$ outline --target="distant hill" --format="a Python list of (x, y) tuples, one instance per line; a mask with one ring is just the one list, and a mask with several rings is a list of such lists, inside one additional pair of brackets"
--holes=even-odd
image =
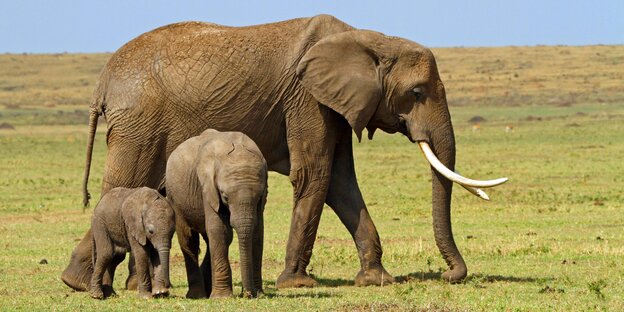
[[(624, 46), (537, 46), (533, 47), (459, 48), (439, 48), (433, 49), (445, 87), (450, 106), (479, 105), (511, 105), (515, 106), (530, 105), (545, 105), (568, 106), (578, 103), (604, 103), (624, 101)], [(2, 54), (0, 58), (0, 108), (14, 109), (19, 108), (45, 108), (75, 106), (76, 109), (87, 109), (98, 74), (111, 54)]]

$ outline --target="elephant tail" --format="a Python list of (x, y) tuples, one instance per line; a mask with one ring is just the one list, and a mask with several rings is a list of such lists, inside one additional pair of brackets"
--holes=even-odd
[(100, 113), (97, 109), (91, 108), (89, 116), (89, 136), (87, 146), (87, 152), (86, 163), (83, 181), (82, 187), (83, 189), (83, 210), (89, 205), (89, 201), (91, 197), (90, 193), (88, 191), (88, 182), (92, 157), (93, 145), (98, 124), (98, 120)]

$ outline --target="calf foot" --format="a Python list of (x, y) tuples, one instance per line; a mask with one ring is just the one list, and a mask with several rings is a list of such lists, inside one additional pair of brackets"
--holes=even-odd
[(318, 282), (309, 276), (308, 274), (299, 272), (293, 273), (286, 270), (281, 273), (276, 282), (276, 288), (280, 289), (287, 288), (313, 287), (317, 286)]
[(101, 299), (99, 300), (105, 299), (104, 293), (100, 287), (93, 287), (89, 289), (89, 293), (91, 297), (97, 299)]
[(390, 284), (394, 283), (394, 277), (385, 270), (380, 264), (379, 266), (372, 267), (365, 270), (363, 269), (356, 275), (355, 282), (355, 286), (365, 286), (374, 285), (381, 286)]

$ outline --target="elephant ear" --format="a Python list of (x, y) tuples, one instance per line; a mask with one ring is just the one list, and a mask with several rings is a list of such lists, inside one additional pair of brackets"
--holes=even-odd
[(135, 191), (122, 203), (122, 214), (127, 230), (132, 237), (143, 247), (146, 243), (147, 239), (143, 222), (143, 217), (148, 208), (147, 198), (145, 196), (141, 196), (141, 192)]
[(297, 75), (304, 87), (322, 104), (341, 114), (348, 121), (360, 141), (362, 132), (374, 114), (383, 96), (383, 92), (379, 67), (379, 60), (371, 45), (382, 38), (383, 34), (371, 31), (355, 30), (329, 36), (319, 41), (307, 51), (299, 63), (297, 69)]
[(202, 194), (202, 202), (204, 209), (210, 208), (218, 213), (220, 205), (220, 200), (218, 188), (216, 182), (216, 161), (213, 155), (208, 157), (204, 156), (200, 158), (195, 169), (197, 178), (198, 178), (200, 187)]
[(268, 192), (268, 188), (265, 187), (263, 194), (258, 204), (258, 213), (263, 213), (264, 211), (267, 200)]

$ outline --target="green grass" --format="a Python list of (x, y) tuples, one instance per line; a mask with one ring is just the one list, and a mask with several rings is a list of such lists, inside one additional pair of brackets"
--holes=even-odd
[[(26, 80), (23, 92), (7, 87), (24, 78), (8, 73), (0, 83), (0, 124), (14, 124), (15, 130), (0, 129), (0, 306), (0, 310), (208, 310), (345, 310), (350, 311), (445, 310), (557, 310), (561, 311), (624, 310), (624, 200), (621, 156), (624, 152), (624, 94), (608, 79), (620, 77), (615, 72), (600, 82), (605, 89), (564, 105), (548, 102), (548, 91), (515, 85), (509, 87), (528, 93), (534, 102), (521, 105), (491, 104), (472, 101), (450, 106), (457, 139), (457, 168), (462, 174), (476, 178), (510, 177), (509, 183), (488, 191), (493, 201), (485, 202), (456, 186), (453, 198), (453, 229), (457, 243), (467, 263), (470, 274), (464, 283), (451, 285), (440, 280), (440, 272), (447, 268), (434, 243), (431, 222), (429, 167), (416, 146), (400, 135), (376, 134), (374, 140), (354, 144), (359, 184), (381, 237), (384, 250), (384, 266), (401, 282), (381, 287), (353, 287), (353, 280), (359, 268), (354, 242), (331, 209), (324, 210), (309, 270), (322, 284), (314, 289), (276, 290), (273, 285), (283, 266), (292, 205), (292, 191), (288, 178), (271, 173), (265, 219), (266, 236), (264, 266), (266, 298), (254, 300), (184, 300), (187, 285), (181, 254), (175, 238), (172, 253), (172, 297), (163, 300), (139, 300), (134, 292), (122, 290), (127, 270), (120, 267), (114, 284), (119, 296), (105, 301), (92, 300), (86, 293), (72, 291), (59, 280), (71, 252), (88, 227), (92, 209), (81, 211), (81, 186), (87, 137), (87, 117), (76, 110), (85, 111), (92, 86), (87, 88), (54, 105), (40, 105), (35, 92), (24, 94), (39, 84)], [(465, 96), (459, 90), (470, 91), (469, 84), (460, 85), (459, 74), (468, 72), (460, 54), (501, 53), (515, 48), (500, 48), (491, 50), (451, 49), (439, 51), (438, 64), (458, 64), (457, 71), (451, 66), (441, 74), (453, 76), (447, 86), (449, 98)], [(529, 57), (550, 51), (564, 59), (577, 55), (610, 55), (611, 47), (579, 47), (538, 47), (519, 50)], [(90, 186), (94, 198), (98, 198), (105, 155), (105, 127), (101, 126), (96, 140)], [(93, 67), (91, 76), (105, 56), (61, 55), (67, 63), (46, 65), (44, 72)], [(41, 84), (42, 94), (92, 76), (81, 77), (82, 69), (66, 81)], [(237, 243), (231, 248), (236, 293), (241, 289)], [(477, 115), (487, 119), (476, 132), (468, 119)], [(564, 99), (572, 98), (572, 88), (563, 83)], [(35, 62), (48, 62), (44, 56), (28, 56)], [(517, 79), (531, 75), (529, 66)], [(93, 65), (71, 65), (77, 59)], [(621, 53), (609, 59), (618, 63)], [(506, 86), (492, 81), (497, 90)], [(570, 54), (561, 54), (561, 49), (572, 49)], [(513, 126), (513, 132), (505, 132), (505, 126)], [(484, 66), (482, 60), (468, 64)], [(548, 78), (545, 86), (555, 84)], [(516, 64), (512, 57), (507, 66)]]
[[(622, 176), (623, 166), (617, 155), (624, 154), (621, 136), (624, 131), (624, 104), (546, 108), (524, 107), (482, 109), (475, 107), (452, 108), (458, 144), (458, 169), (467, 176), (486, 178), (508, 175), (511, 180), (506, 185), (490, 190), (491, 202), (481, 201), (460, 188), (455, 188), (453, 214), (455, 238), (469, 266), (469, 276), (463, 284), (451, 285), (439, 280), (439, 273), (446, 268), (434, 243), (431, 227), (429, 169), (416, 147), (399, 135), (376, 134), (375, 139), (355, 145), (356, 167), (361, 187), (382, 239), (385, 267), (402, 282), (382, 287), (357, 288), (351, 285), (359, 266), (354, 243), (331, 209), (324, 210), (310, 270), (323, 285), (315, 289), (274, 290), (274, 280), (282, 269), (291, 209), (291, 189), (287, 177), (271, 174), (269, 199), (266, 209), (265, 286), (268, 297), (257, 300), (185, 300), (186, 284), (181, 253), (175, 244), (172, 256), (172, 299), (145, 301), (122, 289), (126, 269), (119, 269), (115, 286), (120, 296), (103, 302), (90, 299), (87, 294), (70, 291), (59, 278), (73, 248), (88, 227), (91, 209), (83, 213), (80, 207), (80, 182), (82, 177), (86, 136), (86, 126), (23, 126), (0, 132), (0, 203), (0, 245), (4, 249), (0, 256), (0, 306), (6, 308), (43, 309), (143, 309), (153, 307), (169, 309), (187, 309), (286, 310), (308, 308), (312, 310), (407, 310), (411, 309), (468, 310), (587, 310), (598, 309), (621, 310), (624, 306), (621, 296), (624, 291), (624, 250)], [(104, 132), (99, 132), (96, 142), (91, 188), (95, 199), (100, 184), (105, 153)], [(481, 131), (474, 131), (466, 120), (477, 113), (491, 121), (482, 123)], [(236, 287), (241, 289), (235, 244), (231, 251)], [(542, 120), (526, 121), (526, 116), (543, 116)], [(514, 132), (503, 131), (506, 124), (514, 125)], [(44, 258), (49, 264), (38, 264)]]

